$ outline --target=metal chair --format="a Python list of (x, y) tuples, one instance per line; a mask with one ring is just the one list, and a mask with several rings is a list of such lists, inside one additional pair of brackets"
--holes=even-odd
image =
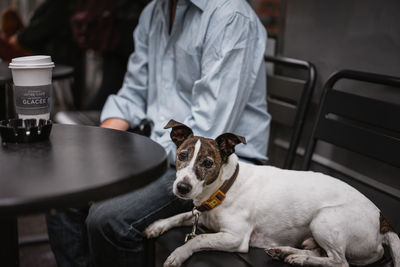
[[(315, 85), (316, 77), (316, 70), (313, 64), (307, 61), (291, 58), (279, 56), (265, 56), (264, 60), (268, 63), (273, 63), (273, 73), (267, 72), (267, 96), (268, 110), (272, 116), (272, 120), (270, 140), (270, 151), (272, 146), (279, 146), (282, 139), (278, 138), (275, 129), (277, 124), (290, 128), (291, 134), (283, 165), (282, 167), (286, 169), (291, 169), (295, 160), (296, 152), (299, 143), (307, 112)], [(294, 71), (303, 73), (304, 79), (295, 78), (291, 75), (286, 74), (289, 71)], [(277, 69), (281, 71), (279, 73)]]
[[(302, 166), (302, 170), (309, 170), (316, 147), (317, 142), (322, 141), (355, 153), (354, 155), (361, 155), (400, 169), (400, 126), (399, 122), (400, 114), (400, 104), (363, 94), (356, 94), (336, 89), (338, 81), (347, 80), (357, 83), (357, 88), (362, 90), (368, 84), (394, 87), (400, 90), (400, 77), (396, 77), (351, 70), (342, 70), (332, 75), (325, 84), (316, 119), (306, 149)], [(379, 201), (379, 207), (384, 211), (396, 214), (384, 214), (390, 221), (390, 217), (395, 218), (398, 214), (394, 207), (391, 211), (390, 207), (400, 206), (400, 191), (392, 184), (384, 183), (376, 178), (357, 179), (349, 177), (347, 181), (376, 202)], [(390, 266), (390, 260), (384, 259), (372, 266)], [(382, 201), (383, 197), (389, 200)], [(391, 181), (394, 183), (396, 179)]]
[[(349, 70), (343, 70), (332, 75), (325, 84), (324, 89), (316, 119), (309, 142), (307, 146), (302, 167), (305, 170), (309, 169), (312, 155), (315, 149), (316, 141), (321, 140), (376, 159), (400, 168), (400, 159), (399, 155), (400, 147), (400, 126), (399, 122), (400, 112), (400, 105), (384, 101), (337, 90), (332, 87), (341, 79), (349, 79), (366, 82), (396, 87), (400, 88), (400, 77), (395, 77), (371, 73)], [(371, 144), (377, 144), (372, 147)]]

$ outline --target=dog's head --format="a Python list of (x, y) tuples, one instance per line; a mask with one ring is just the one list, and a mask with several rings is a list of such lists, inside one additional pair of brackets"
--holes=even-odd
[(174, 194), (181, 198), (188, 199), (194, 199), (201, 194), (203, 188), (210, 185), (216, 181), (220, 175), (221, 169), (228, 160), (228, 157), (235, 152), (235, 146), (240, 143), (246, 143), (245, 138), (231, 133), (225, 133), (217, 137), (215, 140), (193, 135), (193, 131), (187, 126), (171, 119), (164, 129), (172, 128), (171, 135), (171, 139), (177, 145), (176, 160), (177, 177), (174, 183), (173, 188)]

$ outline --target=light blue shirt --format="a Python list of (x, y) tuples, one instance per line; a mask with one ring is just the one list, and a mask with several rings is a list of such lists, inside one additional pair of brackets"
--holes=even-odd
[(174, 163), (176, 147), (170, 138), (170, 130), (162, 129), (171, 118), (192, 128), (195, 135), (214, 138), (223, 133), (229, 132), (246, 137), (247, 145), (236, 145), (236, 152), (239, 156), (256, 159), (265, 162), (269, 135), (270, 116), (267, 112), (266, 99), (266, 75), (263, 57), (266, 46), (266, 31), (254, 12), (245, 0), (179, 0), (171, 33), (169, 34), (170, 0), (154, 0), (142, 12), (138, 25), (134, 32), (135, 51), (130, 57), (123, 85), (118, 94), (109, 96), (102, 111), (101, 121), (111, 118), (120, 118), (126, 120), (133, 127), (137, 126), (143, 118), (149, 119), (155, 124), (150, 138), (162, 145), (165, 149), (171, 162)]

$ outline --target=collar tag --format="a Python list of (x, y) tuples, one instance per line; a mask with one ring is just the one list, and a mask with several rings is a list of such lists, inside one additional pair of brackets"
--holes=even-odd
[(209, 209), (212, 209), (217, 206), (224, 200), (226, 196), (221, 190), (217, 190), (208, 200), (203, 203), (209, 207)]

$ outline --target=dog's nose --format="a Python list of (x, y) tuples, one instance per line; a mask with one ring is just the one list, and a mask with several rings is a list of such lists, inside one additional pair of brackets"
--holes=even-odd
[(180, 194), (184, 195), (190, 192), (192, 188), (193, 187), (189, 184), (184, 182), (179, 182), (177, 185), (177, 189)]

